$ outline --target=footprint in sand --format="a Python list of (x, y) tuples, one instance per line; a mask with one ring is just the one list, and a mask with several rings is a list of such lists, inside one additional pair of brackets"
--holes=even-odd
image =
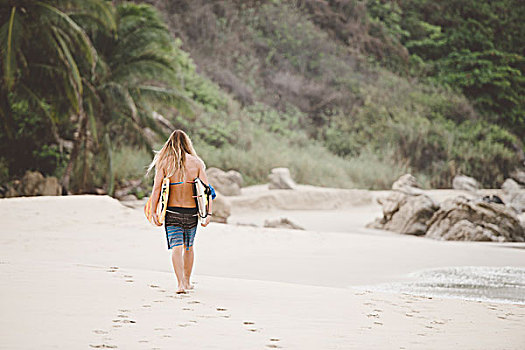
[(379, 325), (383, 325), (383, 323), (375, 321), (374, 324)]
[(158, 285), (150, 284), (149, 287), (154, 288), (159, 288), (159, 286)]
[(244, 321), (243, 324), (246, 325), (254, 325), (254, 322), (250, 321)]
[(227, 311), (227, 309), (225, 308), (221, 308), (219, 307), (215, 309), (218, 311)]
[(117, 346), (115, 345), (104, 344), (96, 345), (91, 344), (89, 345), (91, 348), (104, 349), (110, 349), (117, 348)]
[(93, 333), (98, 334), (108, 334), (108, 333), (107, 331), (96, 329), (98, 330), (93, 330)]
[(199, 304), (200, 302), (201, 301), (193, 300), (192, 301), (188, 301), (188, 304)]
[(371, 314), (367, 314), (367, 317), (371, 318), (369, 317), (379, 318), (379, 314), (377, 313), (369, 313)]
[(266, 346), (266, 347), (271, 348), (281, 348), (281, 346), (274, 344), (269, 344), (267, 345)]
[(131, 279), (127, 279), (127, 280), (124, 281), (126, 282), (130, 282), (128, 283), (133, 282), (135, 281)]
[(123, 277), (128, 278), (133, 278), (133, 276), (131, 275), (123, 275)]
[(144, 308), (151, 308), (151, 305), (146, 304), (141, 306)]
[(187, 311), (193, 311), (193, 309), (189, 308), (182, 308), (182, 310)]

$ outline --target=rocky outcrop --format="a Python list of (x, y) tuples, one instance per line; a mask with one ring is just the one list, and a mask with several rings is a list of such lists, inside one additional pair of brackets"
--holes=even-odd
[(232, 170), (225, 172), (223, 170), (216, 168), (208, 168), (206, 172), (209, 182), (215, 189), (223, 195), (228, 196), (235, 196), (241, 194), (241, 188), (243, 184), (243, 180), (242, 176), (239, 172)]
[(269, 180), (269, 189), (295, 189), (296, 185), (291, 176), (288, 168), (273, 168), (268, 176)]
[(502, 186), (502, 190), (504, 191), (504, 200), (507, 205), (513, 209), (518, 213), (525, 212), (525, 189), (521, 186), (513, 179), (509, 178), (510, 179), (506, 179)]
[(419, 195), (423, 193), (416, 179), (412, 174), (406, 174), (402, 176), (392, 184), (392, 189), (409, 195)]
[(522, 186), (525, 186), (525, 170), (519, 170), (517, 169), (510, 174), (511, 178), (516, 181), (516, 182)]
[(282, 218), (275, 219), (271, 220), (265, 220), (264, 225), (264, 227), (273, 228), (282, 228), (289, 229), (304, 230), (304, 228), (294, 223), (290, 220), (287, 218), (282, 217)]
[(4, 196), (8, 198), (22, 196), (57, 196), (62, 194), (62, 188), (57, 178), (53, 177), (44, 177), (39, 171), (27, 171), (24, 175), (21, 180), (16, 180), (5, 187)]
[(211, 221), (221, 223), (227, 223), (227, 219), (231, 214), (231, 206), (227, 198), (223, 197), (221, 193), (217, 193), (217, 197), (213, 200)]
[(378, 219), (374, 222), (367, 225), (370, 228), (375, 228), (388, 230), (404, 234), (417, 235), (424, 235), (428, 226), (427, 222), (431, 218), (438, 207), (431, 198), (425, 195), (409, 195), (399, 192), (393, 192), (388, 196), (377, 201), (383, 206), (383, 217)]
[(471, 177), (466, 176), (462, 175), (459, 175), (455, 176), (452, 183), (452, 187), (455, 189), (468, 191), (473, 192), (477, 191), (480, 187), (480, 186), (477, 180)]
[(446, 200), (441, 204), (439, 209), (428, 222), (428, 229), (425, 236), (431, 238), (442, 240), (485, 241), (505, 242), (510, 241), (521, 242), (525, 241), (525, 232), (516, 213), (511, 209), (502, 204), (492, 203), (488, 203), (481, 200), (472, 200), (462, 196)]

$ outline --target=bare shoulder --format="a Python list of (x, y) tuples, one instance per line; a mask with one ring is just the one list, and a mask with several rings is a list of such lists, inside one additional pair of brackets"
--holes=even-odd
[(192, 155), (188, 154), (186, 159), (187, 163), (187, 166), (189, 166), (193, 168), (202, 169), (206, 168), (205, 167), (204, 162), (199, 158)]

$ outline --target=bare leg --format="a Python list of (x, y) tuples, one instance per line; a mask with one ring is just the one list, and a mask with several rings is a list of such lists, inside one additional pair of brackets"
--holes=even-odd
[(183, 266), (182, 251), (183, 247), (181, 244), (180, 246), (176, 246), (172, 248), (172, 261), (173, 267), (178, 283), (177, 293), (184, 293), (185, 291), (183, 285), (183, 281), (184, 275)]
[(193, 247), (188, 247), (188, 249), (184, 249), (184, 253), (183, 257), (184, 261), (184, 271), (183, 288), (188, 289), (192, 289), (194, 288), (190, 281), (194, 259), (194, 254)]

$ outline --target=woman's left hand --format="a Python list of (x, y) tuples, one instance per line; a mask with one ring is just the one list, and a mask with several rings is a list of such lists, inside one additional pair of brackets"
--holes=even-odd
[(211, 217), (208, 215), (205, 220), (204, 222), (201, 222), (201, 226), (205, 227), (209, 224), (210, 220)]

